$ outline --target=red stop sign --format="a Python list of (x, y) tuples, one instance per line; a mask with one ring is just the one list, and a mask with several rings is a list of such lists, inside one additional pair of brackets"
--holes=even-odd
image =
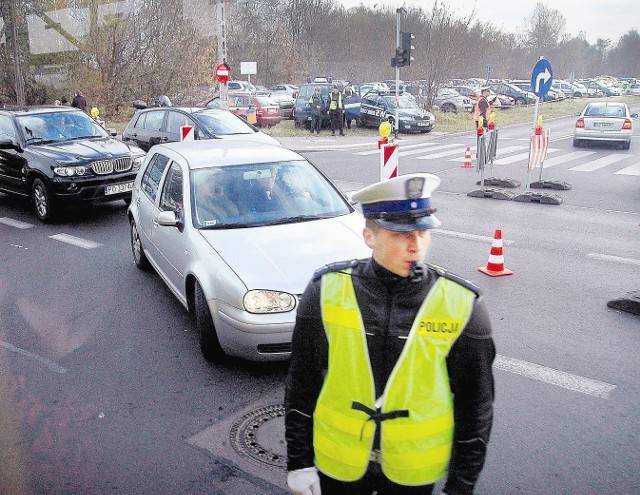
[(227, 83), (230, 79), (231, 75), (229, 66), (225, 63), (221, 63), (216, 66), (215, 74), (217, 79), (221, 83)]

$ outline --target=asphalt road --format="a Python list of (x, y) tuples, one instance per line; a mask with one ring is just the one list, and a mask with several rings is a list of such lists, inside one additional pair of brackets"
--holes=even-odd
[[(56, 225), (39, 225), (25, 202), (0, 195), (0, 425), (0, 493), (17, 494), (283, 494), (284, 471), (254, 460), (236, 446), (232, 430), (246, 414), (280, 402), (286, 364), (264, 365), (236, 361), (209, 366), (200, 356), (193, 321), (155, 274), (137, 271), (131, 259), (124, 203), (116, 203), (73, 214)], [(551, 130), (550, 150), (542, 178), (571, 184), (571, 190), (550, 191), (562, 198), (560, 206), (468, 197), (467, 193), (478, 188), (479, 172), (461, 167), (466, 147), (476, 145), (473, 132), (452, 136), (401, 136), (399, 173), (422, 171), (438, 173), (443, 182), (433, 199), (444, 227), (434, 233), (428, 259), (480, 284), (487, 298), (497, 347), (495, 422), (486, 465), (476, 492), (480, 494), (640, 494), (638, 477), (640, 406), (640, 321), (637, 316), (607, 309), (606, 302), (640, 286), (640, 129), (629, 151), (605, 147), (573, 149), (570, 136), (574, 119), (561, 119), (546, 123)], [(379, 156), (374, 143), (319, 136), (284, 143), (309, 157), (346, 192), (378, 180)], [(498, 154), (492, 175), (522, 182), (515, 194), (522, 192), (527, 181), (525, 154), (531, 129), (523, 126), (499, 131)], [(489, 278), (476, 269), (486, 264), (495, 229), (503, 230), (505, 265), (515, 273), (508, 277)], [(284, 450), (281, 419), (276, 414), (260, 430), (259, 440), (281, 455)]]

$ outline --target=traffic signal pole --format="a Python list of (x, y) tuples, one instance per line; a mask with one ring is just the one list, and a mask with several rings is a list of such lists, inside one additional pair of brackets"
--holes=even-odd
[[(396, 63), (395, 70), (395, 98), (394, 103), (395, 111), (394, 134), (396, 140), (398, 136), (399, 122), (399, 92), (400, 72), (400, 68), (398, 63)], [(396, 10), (396, 47), (399, 48), (401, 45), (401, 30), (400, 26), (401, 18), (401, 14), (406, 13), (405, 9), (401, 7)], [(396, 55), (398, 52), (398, 48), (396, 50)]]
[[(226, 25), (225, 0), (218, 0), (217, 5), (217, 28), (218, 48), (219, 62), (222, 64), (226, 64)], [(219, 94), (221, 107), (228, 110), (229, 106), (228, 93), (228, 87), (226, 82), (219, 82)]]

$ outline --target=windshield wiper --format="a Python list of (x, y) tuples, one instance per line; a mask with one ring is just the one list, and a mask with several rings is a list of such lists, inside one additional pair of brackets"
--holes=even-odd
[(314, 220), (330, 218), (335, 215), (319, 214), (314, 215), (301, 215), (286, 217), (279, 219), (269, 223), (269, 225), (274, 225), (290, 223), (294, 223), (310, 221)]
[[(44, 137), (33, 137), (25, 139), (27, 144), (28, 144), (36, 142), (40, 143), (44, 143), (45, 141)], [(46, 142), (50, 142), (52, 141), (48, 141)]]
[(232, 229), (245, 228), (259, 226), (263, 224), (257, 223), (234, 223), (232, 224), (218, 224), (200, 227), (200, 230), (213, 230)]

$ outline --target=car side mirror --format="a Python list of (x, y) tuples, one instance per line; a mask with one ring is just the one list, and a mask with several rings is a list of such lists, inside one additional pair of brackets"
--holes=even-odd
[(158, 214), (157, 219), (158, 224), (162, 226), (175, 227), (182, 232), (184, 228), (184, 221), (176, 215), (174, 211), (169, 210), (167, 211), (163, 211)]
[(10, 139), (4, 139), (0, 140), (0, 149), (12, 149), (16, 151), (21, 152), (23, 151), (22, 147), (15, 141)]
[(632, 119), (633, 118), (637, 118), (635, 119), (639, 118), (639, 114), (638, 113), (635, 113), (631, 114)]

